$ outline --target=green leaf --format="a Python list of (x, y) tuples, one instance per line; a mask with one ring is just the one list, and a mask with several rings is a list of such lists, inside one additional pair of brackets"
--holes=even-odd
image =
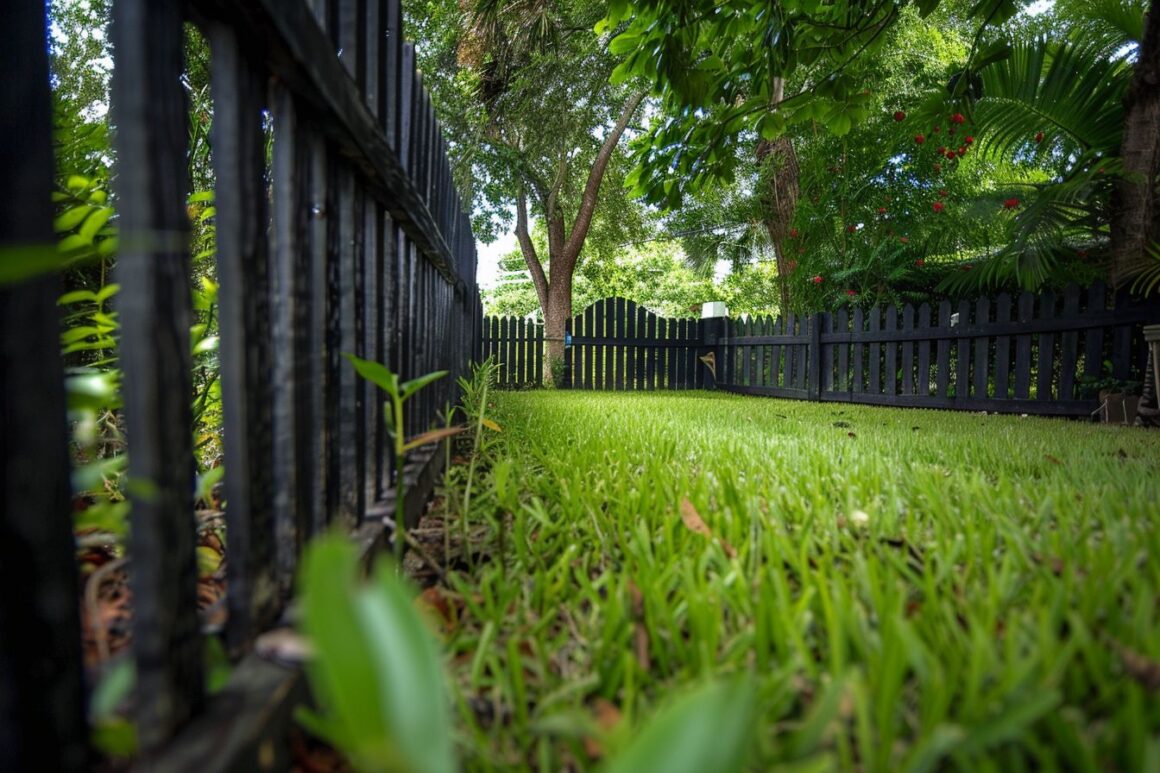
[(99, 208), (88, 204), (82, 204), (70, 208), (66, 210), (54, 220), (54, 228), (58, 233), (71, 231), (83, 222), (87, 217)]
[(639, 35), (632, 33), (624, 33), (613, 38), (609, 44), (609, 52), (616, 56), (624, 55), (633, 52), (640, 46), (641, 42)]
[(105, 226), (114, 213), (113, 209), (109, 207), (101, 207), (85, 220), (78, 233), (83, 238), (92, 241), (100, 230)]
[(70, 175), (66, 182), (67, 189), (72, 192), (82, 192), (92, 185), (92, 181), (88, 178), (78, 175)]
[(0, 286), (16, 283), (46, 273), (57, 271), (65, 264), (66, 260), (60, 253), (57, 245), (18, 245), (0, 247)]
[(615, 757), (605, 769), (609, 773), (633, 773), (646, 770), (664, 771), (668, 773), (700, 773), (707, 770), (740, 770), (750, 741), (755, 714), (755, 691), (751, 679), (740, 678), (726, 683), (711, 683), (684, 695), (649, 721), (625, 752)]
[(193, 349), (193, 355), (197, 355), (218, 350), (220, 340), (218, 336), (208, 336), (197, 341)]
[(100, 289), (96, 294), (94, 300), (99, 304), (100, 304), (112, 297), (119, 291), (121, 286), (116, 283), (109, 283)]
[(131, 693), (136, 681), (135, 662), (131, 659), (113, 660), (100, 677), (92, 693), (89, 703), (89, 716), (91, 721), (99, 723), (114, 717), (116, 710)]
[(447, 375), (448, 371), (435, 371), (405, 382), (399, 387), (400, 399), (405, 400), (429, 384)]
[(398, 378), (388, 367), (380, 363), (360, 358), (353, 354), (343, 353), (344, 357), (354, 366), (359, 375), (375, 384), (383, 390), (394, 399), (401, 399)]
[(407, 770), (422, 773), (441, 773), (455, 771), (449, 710), (439, 651), (394, 568), (380, 562), (372, 583), (364, 584), (358, 581), (358, 559), (354, 547), (341, 535), (321, 537), (308, 549), (304, 559), (301, 580), (305, 628), (317, 653), (307, 672), (323, 709), (320, 717), (304, 718), (305, 723), (325, 733), (361, 768)]
[(89, 302), (94, 303), (98, 302), (98, 297), (97, 293), (87, 290), (78, 290), (63, 294), (58, 298), (57, 303), (62, 306), (83, 302)]

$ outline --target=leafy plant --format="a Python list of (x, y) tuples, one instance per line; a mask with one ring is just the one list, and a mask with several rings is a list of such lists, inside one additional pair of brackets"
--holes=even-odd
[(448, 698), (437, 645), (411, 603), (411, 592), (388, 563), (379, 561), (369, 582), (359, 581), (359, 562), (354, 546), (338, 535), (317, 539), (306, 551), (299, 580), (304, 614), (304, 626), (316, 653), (306, 670), (321, 711), (299, 711), (298, 718), (309, 730), (340, 748), (359, 770), (439, 773), (455, 771)]
[(354, 366), (359, 375), (382, 389), (388, 396), (384, 413), (392, 437), (396, 487), (395, 508), (395, 528), (394, 543), (397, 556), (402, 557), (405, 527), (405, 482), (404, 469), (406, 453), (411, 450), (463, 432), (463, 427), (449, 427), (425, 432), (408, 440), (405, 439), (404, 409), (405, 402), (428, 385), (447, 375), (447, 371), (437, 371), (403, 382), (386, 365), (361, 358), (349, 353), (343, 353), (344, 357)]
[[(490, 445), (484, 432), (485, 428), (492, 432), (501, 432), (500, 426), (487, 416), (488, 404), (488, 394), (495, 386), (499, 365), (493, 356), (473, 366), (471, 378), (459, 377), (458, 384), (462, 393), (462, 409), (474, 431), (472, 452), (468, 467), (461, 508), (459, 512), (467, 562), (472, 562), (468, 533), (469, 521), (467, 515), (470, 511), (473, 486), (475, 482), (475, 472)], [(445, 531), (445, 555), (450, 555), (449, 532)]]

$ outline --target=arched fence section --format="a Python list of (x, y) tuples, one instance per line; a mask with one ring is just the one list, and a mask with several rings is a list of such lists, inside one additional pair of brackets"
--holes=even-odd
[[(280, 619), (304, 541), (324, 529), (340, 528), (367, 542), (384, 539), (384, 519), (395, 512), (381, 399), (341, 356), (346, 353), (387, 363), (405, 379), (442, 369), (451, 374), (408, 402), (407, 434), (427, 428), (456, 393), (455, 381), (478, 355), (482, 313), (477, 290), (475, 240), (452, 181), (445, 141), (403, 31), (400, 0), (113, 0), (115, 193), (121, 247), (116, 272), (132, 515), (128, 555), (133, 604), (134, 707), (143, 759), (160, 769), (256, 769), (263, 724), (287, 712), (273, 707), (295, 689), (296, 674), (249, 655), (256, 637)], [(7, 277), (0, 289), (4, 445), (0, 451), (7, 500), (0, 524), (0, 576), (7, 589), (0, 603), (0, 769), (33, 769), (59, 753), (60, 769), (84, 768), (87, 752), (66, 440), (55, 277)], [(206, 699), (202, 620), (197, 606), (189, 327), (191, 322), (187, 152), (189, 119), (183, 75), (184, 26), (197, 24), (210, 46), (224, 447), (228, 649), (243, 659), (224, 698)], [(44, 0), (11, 0), (6, 7), (5, 77), (0, 86), (0, 149), (7, 183), (0, 192), (0, 246), (30, 255), (53, 255), (51, 122)], [(422, 486), (408, 485), (407, 520), (417, 519)], [(433, 461), (408, 473), (431, 482)], [(266, 750), (260, 767), (279, 766)]]

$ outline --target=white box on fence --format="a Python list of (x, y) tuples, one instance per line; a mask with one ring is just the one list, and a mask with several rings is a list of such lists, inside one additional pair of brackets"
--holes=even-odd
[(715, 302), (702, 303), (701, 318), (703, 319), (724, 317), (728, 315), (726, 304), (720, 301)]

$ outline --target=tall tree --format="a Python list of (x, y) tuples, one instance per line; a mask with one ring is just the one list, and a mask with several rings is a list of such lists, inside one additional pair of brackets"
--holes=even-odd
[[(572, 314), (573, 276), (582, 258), (593, 251), (592, 236), (605, 246), (622, 243), (642, 225), (642, 214), (623, 196), (622, 178), (620, 143), (644, 98), (644, 93), (608, 81), (615, 62), (592, 29), (606, 6), (587, 0), (479, 0), (473, 4), (436, 0), (412, 12), (412, 31), (417, 35), (419, 60), (451, 142), (461, 187), (470, 194), (476, 209), (478, 231), (485, 236), (515, 213), (515, 231), (544, 315), (548, 350), (547, 367), (563, 359), (565, 324)], [(546, 225), (546, 249), (538, 249), (531, 237), (532, 222), (538, 218)], [(619, 198), (614, 207), (601, 207), (601, 196)]]
[[(1117, 282), (1147, 271), (1153, 274), (1160, 272), (1156, 264), (1160, 256), (1160, 209), (1157, 205), (1156, 185), (1160, 169), (1160, 14), (1152, 1), (1138, 37), (1139, 45), (1134, 72), (1124, 100), (1124, 124), (1120, 147), (1124, 173), (1118, 178), (1112, 200), (1111, 236), (1113, 245), (1111, 278)], [(1133, 24), (1136, 17), (1129, 12), (1110, 17), (1121, 18), (1128, 24)], [(1126, 1), (1123, 5), (1130, 9), (1135, 4)]]

